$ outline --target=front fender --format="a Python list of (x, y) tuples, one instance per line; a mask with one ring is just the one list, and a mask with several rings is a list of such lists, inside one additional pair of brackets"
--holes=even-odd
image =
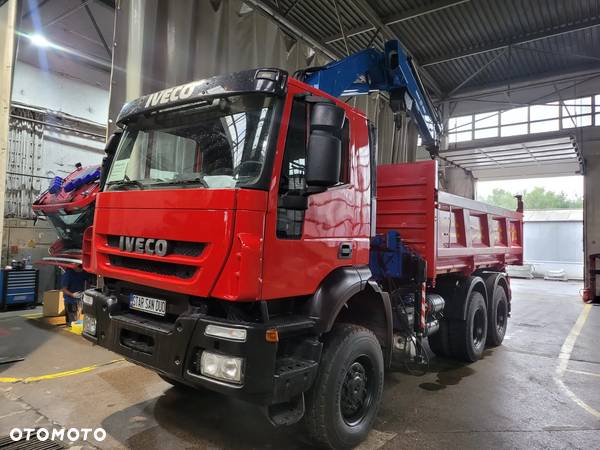
[(306, 307), (306, 312), (309, 317), (315, 321), (315, 331), (319, 334), (330, 331), (340, 311), (349, 299), (364, 289), (370, 276), (370, 270), (367, 276), (364, 270), (361, 270), (354, 267), (342, 267), (333, 271), (323, 280), (315, 293), (308, 301)]
[(315, 332), (322, 334), (330, 331), (339, 317), (341, 321), (363, 326), (371, 330), (377, 337), (384, 352), (384, 360), (387, 367), (391, 362), (391, 358), (393, 347), (393, 314), (389, 295), (381, 289), (375, 281), (370, 280), (371, 274), (369, 268), (356, 268), (346, 267), (335, 270), (323, 281), (313, 296), (307, 302), (307, 313), (315, 322)]

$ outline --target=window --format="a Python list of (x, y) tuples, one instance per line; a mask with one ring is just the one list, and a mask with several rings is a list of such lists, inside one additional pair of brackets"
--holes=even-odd
[[(308, 140), (310, 132), (310, 112), (311, 104), (301, 99), (294, 99), (288, 127), (279, 185), (279, 197), (299, 195), (305, 193), (306, 185), (305, 170)], [(277, 237), (284, 239), (300, 239), (302, 235), (302, 230), (304, 219), (304, 211), (278, 207)], [(339, 184), (345, 184), (350, 182), (350, 124), (346, 118), (340, 137), (342, 151)]]
[(562, 128), (569, 128), (592, 125), (592, 97), (583, 97), (581, 98), (565, 100), (562, 107)]
[(562, 111), (563, 117), (577, 116), (580, 115), (591, 114), (592, 105), (592, 101), (591, 97), (582, 97), (582, 98), (566, 100), (563, 103)]
[(448, 125), (449, 132), (459, 132), (470, 131), (472, 128), (473, 119), (472, 115), (467, 115), (469, 116), (464, 116), (452, 118), (449, 119), (449, 127)]
[(558, 118), (553, 120), (549, 120), (534, 122), (530, 122), (530, 133), (535, 133), (555, 131), (559, 130), (559, 122)]
[(449, 141), (451, 143), (461, 142), (468, 141), (473, 139), (472, 131), (473, 125), (473, 118), (472, 114), (467, 116), (462, 116), (458, 117), (450, 118), (448, 123)]
[(471, 131), (467, 132), (455, 133), (449, 133), (449, 142), (451, 143), (455, 143), (460, 142), (469, 141), (473, 139), (473, 136)]
[(570, 128), (586, 126), (591, 126), (592, 119), (591, 115), (587, 115), (583, 116), (563, 117), (562, 122), (562, 128)]
[(448, 124), (448, 137), (450, 143), (454, 143), (499, 136), (504, 137), (555, 131), (577, 127), (600, 126), (600, 95), (585, 97), (519, 107), (506, 110), (450, 118)]
[(528, 122), (528, 107), (526, 106), (524, 107), (515, 108), (501, 112), (501, 124), (502, 126), (506, 125), (524, 123)]
[[(293, 102), (287, 134), (279, 188), (279, 197), (291, 194), (297, 194), (305, 190), (305, 173), (306, 147), (308, 139), (308, 112), (307, 103), (296, 98)], [(305, 211), (282, 208), (278, 208), (276, 233), (278, 238), (287, 239), (301, 239)]]
[(532, 121), (552, 119), (557, 119), (559, 116), (559, 110), (558, 103), (554, 101), (554, 103), (542, 105), (532, 105), (530, 108), (530, 120)]
[(488, 113), (475, 114), (474, 129), (474, 138), (477, 139), (497, 137), (498, 135), (499, 112), (488, 112)]
[(524, 124), (519, 124), (503, 126), (501, 128), (501, 137), (506, 137), (511, 136), (522, 135), (527, 134), (527, 123), (522, 123)]
[(340, 184), (346, 184), (350, 182), (350, 127), (348, 119), (346, 119), (343, 127), (341, 139), (342, 147), (341, 165), (340, 172)]
[(290, 117), (286, 140), (286, 144), (280, 182), (280, 192), (297, 191), (301, 191), (305, 189), (305, 170), (306, 146), (308, 139), (308, 117), (307, 104), (300, 100), (294, 100)]
[(499, 116), (497, 112), (475, 114), (475, 129), (480, 129), (485, 128), (494, 127), (498, 125), (498, 118)]

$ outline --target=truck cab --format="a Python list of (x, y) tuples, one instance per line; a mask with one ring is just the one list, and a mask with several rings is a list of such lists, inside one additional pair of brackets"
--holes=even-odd
[[(102, 277), (159, 289), (168, 285), (168, 290), (179, 294), (239, 302), (279, 299), (312, 294), (328, 273), (339, 267), (368, 264), (368, 244), (370, 236), (370, 206), (369, 137), (367, 120), (362, 113), (276, 70), (257, 70), (181, 86), (144, 97), (125, 107), (118, 121), (125, 130), (106, 180), (104, 191), (98, 197), (90, 269)], [(307, 151), (310, 140), (333, 140), (334, 167), (319, 167), (333, 172), (336, 180), (306, 180)], [(311, 112), (315, 110), (334, 111), (341, 122), (341, 129), (311, 123)], [(157, 245), (165, 245), (166, 251), (159, 253)]]

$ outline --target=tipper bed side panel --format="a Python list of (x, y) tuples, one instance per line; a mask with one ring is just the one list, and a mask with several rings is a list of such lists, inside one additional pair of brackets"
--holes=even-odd
[(437, 164), (434, 160), (414, 163), (386, 165), (378, 167), (377, 178), (377, 234), (383, 234), (392, 230), (397, 231), (405, 244), (427, 261), (427, 276), (431, 281), (439, 274), (458, 272), (468, 275), (479, 269), (503, 270), (507, 264), (520, 265), (523, 260), (523, 215), (521, 211), (512, 211), (437, 190)]
[(518, 265), (523, 263), (523, 214), (519, 211), (513, 211), (462, 197), (445, 192), (438, 191), (437, 228), (438, 226), (437, 273), (460, 272), (469, 274), (478, 269), (503, 270), (507, 264)]
[(376, 230), (379, 235), (391, 230), (398, 231), (403, 242), (427, 261), (427, 277), (432, 280), (436, 275), (436, 224), (435, 217), (436, 205), (437, 165), (436, 161), (424, 161), (407, 164), (380, 165), (377, 169), (377, 193)]

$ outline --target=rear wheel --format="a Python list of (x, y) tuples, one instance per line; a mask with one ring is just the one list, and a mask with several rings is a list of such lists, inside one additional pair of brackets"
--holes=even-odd
[(307, 394), (305, 424), (312, 439), (321, 445), (331, 448), (352, 448), (365, 439), (372, 426), (378, 411), (382, 396), (384, 367), (382, 351), (377, 339), (371, 331), (363, 327), (347, 324), (339, 324), (334, 327), (325, 344), (318, 375), (314, 385)]
[(502, 286), (497, 285), (494, 290), (489, 309), (488, 314), (487, 344), (491, 346), (499, 346), (503, 341), (506, 332), (508, 319), (508, 301), (506, 293)]
[(467, 306), (466, 320), (454, 320), (449, 323), (449, 339), (450, 349), (453, 356), (464, 360), (468, 362), (473, 362), (481, 358), (486, 343), (488, 320), (487, 311), (483, 295), (477, 291), (473, 291), (468, 298), (466, 308)]
[(428, 337), (428, 343), (430, 348), (434, 354), (440, 357), (450, 357), (450, 351), (448, 337), (448, 325), (447, 320), (443, 319), (444, 320), (440, 320), (440, 327), (438, 331), (432, 335)]

